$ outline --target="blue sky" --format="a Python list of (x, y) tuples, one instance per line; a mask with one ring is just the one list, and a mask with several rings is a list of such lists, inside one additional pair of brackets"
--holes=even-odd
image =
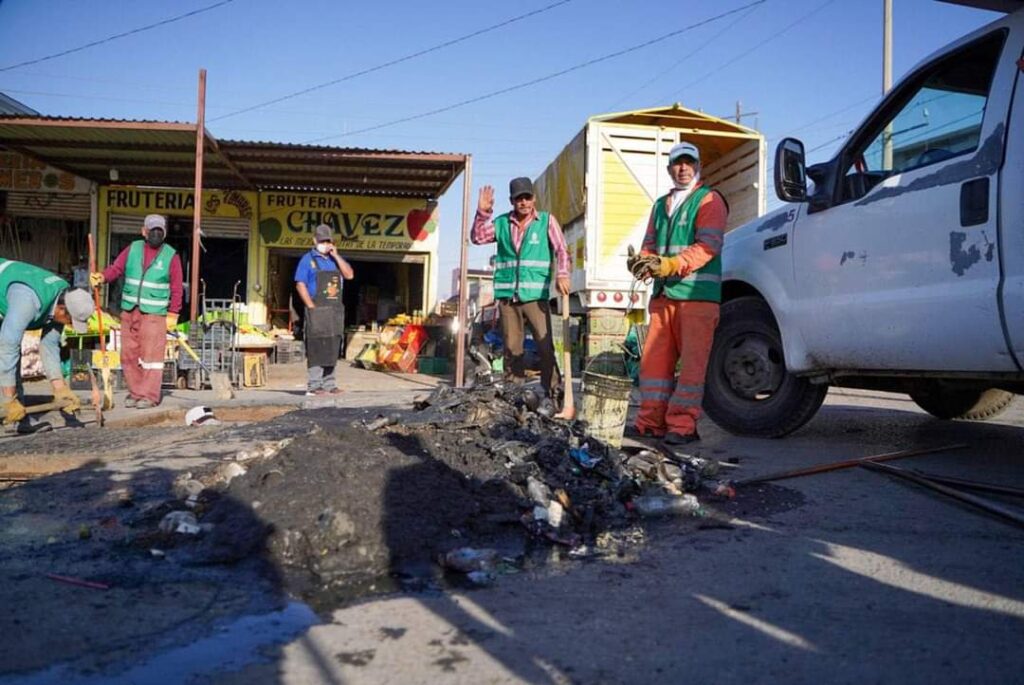
[[(721, 116), (733, 114), (737, 99), (755, 116), (743, 119), (774, 141), (790, 133), (804, 139), (811, 161), (823, 161), (874, 104), (881, 91), (882, 0), (771, 0), (642, 49), (551, 80), (444, 113), (364, 133), (350, 133), (529, 81), (640, 43), (749, 4), (752, 0), (573, 0), (509, 26), (407, 62), (254, 111), (218, 119), (237, 110), (386, 62), (557, 2), (553, 0), (390, 2), (236, 0), (189, 18), (34, 65), (3, 71), (6, 66), (51, 54), (214, 4), (215, 0), (171, 2), (116, 2), (108, 0), (0, 0), (0, 90), (48, 115), (194, 121), (197, 69), (208, 69), (207, 127), (220, 138), (306, 143), (319, 138), (332, 145), (473, 153), (473, 200), (480, 185), (495, 184), (500, 199), (510, 177), (539, 174), (593, 114), (677, 103)], [(997, 14), (929, 0), (894, 0), (894, 79), (947, 42), (997, 18)], [(445, 295), (458, 255), (462, 188), (457, 184), (441, 202), (440, 292)], [(470, 266), (483, 266), (493, 249), (473, 248)]]

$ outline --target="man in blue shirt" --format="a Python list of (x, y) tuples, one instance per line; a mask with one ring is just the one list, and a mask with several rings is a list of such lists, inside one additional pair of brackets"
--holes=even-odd
[(300, 259), (294, 278), (298, 293), (306, 308), (304, 334), (308, 373), (306, 396), (339, 394), (334, 375), (344, 332), (344, 310), (342, 300), (342, 279), (351, 280), (355, 276), (350, 264), (339, 255), (333, 242), (333, 229), (325, 223), (316, 227), (314, 234), (314, 247)]

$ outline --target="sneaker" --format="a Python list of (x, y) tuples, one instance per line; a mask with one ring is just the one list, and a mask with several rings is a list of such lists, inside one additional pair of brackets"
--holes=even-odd
[(336, 387), (326, 391), (327, 394), (334, 395), (338, 395), (343, 394), (344, 391), (341, 389)]
[(126, 408), (136, 408), (138, 401), (134, 396), (128, 395), (125, 399), (123, 405)]
[(317, 396), (322, 396), (328, 394), (328, 391), (321, 388), (313, 390), (309, 390), (304, 394), (308, 397)]
[(136, 400), (134, 407), (138, 409), (146, 409), (155, 407), (159, 403), (155, 403), (148, 399), (144, 398)]
[(700, 437), (696, 430), (690, 434), (683, 434), (672, 432), (667, 433), (662, 440), (665, 445), (672, 446), (682, 446), (694, 443), (700, 441)]

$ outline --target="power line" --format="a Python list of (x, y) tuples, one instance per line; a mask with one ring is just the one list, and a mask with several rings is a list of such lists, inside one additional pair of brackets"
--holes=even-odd
[(620, 98), (610, 105), (608, 109), (613, 109), (623, 102), (646, 88), (667, 74), (673, 71), (681, 64), (700, 52), (723, 35), (731, 30), (739, 23), (755, 12), (758, 8), (754, 7), (748, 12), (738, 17), (718, 32), (713, 35), (706, 41), (664, 70), (660, 72), (638, 87)]
[(370, 127), (307, 141), (307, 144), (364, 133), (424, 118), (472, 104), (545, 82), (575, 71), (645, 48), (694, 29), (763, 3), (768, 0), (756, 0), (748, 4), (633, 46), (586, 61), (547, 75), (429, 111), (397, 119)]
[(0, 72), (8, 71), (17, 68), (47, 61), (71, 54), (121, 38), (136, 34), (185, 19), (233, 2), (235, 0), (221, 0), (220, 2), (148, 25), (137, 28), (57, 53), (0, 68)]
[(669, 97), (675, 98), (693, 86), (705, 80), (711, 76), (719, 72), (755, 51), (766, 44), (778, 38), (796, 26), (836, 1), (837, 0), (827, 0), (817, 7), (788, 25), (780, 31), (774, 33), (770, 36), (732, 59), (684, 86)]
[(531, 17), (551, 10), (562, 5), (568, 4), (574, 0), (561, 0), (538, 9), (486, 27), (396, 59), (323, 83), (276, 98), (209, 119), (212, 122), (235, 116), (302, 95), (381, 70), (451, 46)]

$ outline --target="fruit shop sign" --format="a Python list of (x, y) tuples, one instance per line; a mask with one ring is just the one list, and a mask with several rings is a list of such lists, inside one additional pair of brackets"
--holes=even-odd
[(317, 225), (326, 224), (336, 230), (335, 242), (342, 250), (431, 251), (437, 247), (437, 232), (436, 207), (429, 206), (422, 200), (318, 194), (302, 194), (269, 192), (259, 194), (259, 230), (262, 242), (268, 247), (290, 247), (307, 248), (312, 245), (312, 235)]

